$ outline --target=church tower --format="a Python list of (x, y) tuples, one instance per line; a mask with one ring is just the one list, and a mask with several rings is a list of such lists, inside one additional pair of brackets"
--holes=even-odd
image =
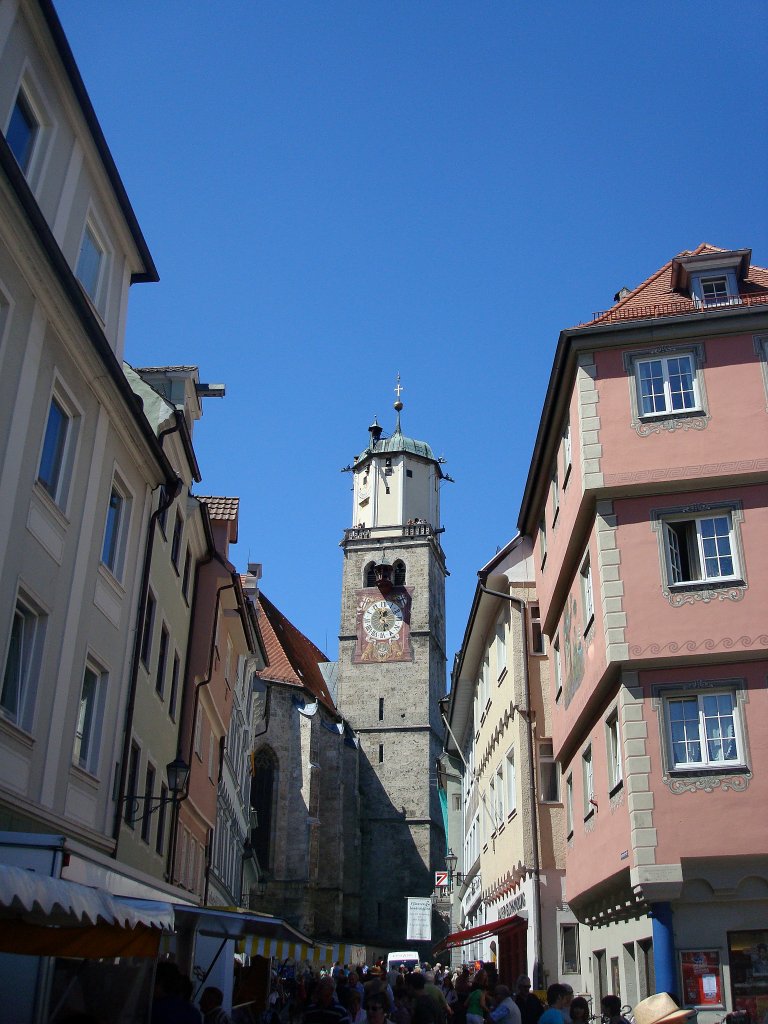
[(445, 637), (445, 560), (440, 541), (440, 485), (447, 477), (429, 445), (406, 436), (401, 429), (400, 385), (398, 376), (395, 431), (387, 438), (376, 420), (369, 428), (369, 444), (348, 468), (353, 480), (352, 526), (345, 531), (341, 545), (344, 554), (339, 659), (338, 707), (360, 737), (361, 902), (360, 927), (362, 940), (392, 949), (406, 947), (407, 897), (430, 895), (434, 884), (434, 870), (444, 866), (445, 837), (436, 781), (436, 763), (441, 751), (442, 732), (438, 702), (445, 692), (446, 668)]

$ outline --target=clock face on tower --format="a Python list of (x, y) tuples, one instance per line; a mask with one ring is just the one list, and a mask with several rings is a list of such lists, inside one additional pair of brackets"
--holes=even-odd
[(354, 664), (396, 661), (413, 661), (413, 656), (409, 636), (410, 610), (410, 591), (404, 587), (395, 587), (384, 598), (377, 589), (373, 588), (357, 591), (357, 640), (352, 659)]
[(363, 628), (368, 638), (374, 641), (388, 641), (394, 639), (401, 630), (403, 623), (403, 612), (398, 603), (390, 600), (383, 599), (369, 604), (363, 615)]

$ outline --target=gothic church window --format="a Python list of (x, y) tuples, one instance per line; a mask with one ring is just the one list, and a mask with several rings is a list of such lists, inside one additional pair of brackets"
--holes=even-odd
[(405, 564), (401, 559), (394, 562), (393, 573), (393, 582), (395, 586), (404, 586), (406, 582), (406, 568)]
[(251, 843), (263, 871), (271, 866), (272, 857), (273, 839), (275, 831), (278, 773), (278, 760), (272, 749), (265, 745), (253, 754), (253, 773), (251, 781), (250, 805), (256, 816), (256, 826), (251, 829)]
[(376, 579), (374, 562), (371, 562), (366, 565), (364, 572), (364, 585), (368, 588), (376, 587)]

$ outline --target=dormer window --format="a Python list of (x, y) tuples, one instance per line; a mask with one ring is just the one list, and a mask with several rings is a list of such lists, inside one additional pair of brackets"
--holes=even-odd
[(727, 278), (724, 274), (723, 276), (708, 278), (701, 278), (701, 288), (703, 303), (709, 305), (723, 303), (729, 299)]
[(745, 279), (749, 272), (751, 250), (715, 250), (711, 248), (700, 253), (677, 257), (673, 262), (672, 275), (672, 287), (680, 292), (689, 294), (696, 306), (710, 308), (741, 304), (739, 282)]

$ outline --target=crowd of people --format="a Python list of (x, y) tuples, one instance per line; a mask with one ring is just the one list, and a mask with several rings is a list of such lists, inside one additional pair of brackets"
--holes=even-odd
[[(514, 990), (499, 980), (494, 964), (467, 966), (455, 971), (438, 963), (420, 965), (409, 971), (404, 964), (387, 971), (383, 961), (371, 966), (349, 967), (336, 963), (330, 971), (315, 972), (280, 969), (273, 972), (268, 1004), (259, 1024), (587, 1024), (598, 1015), (605, 1024), (626, 1024), (618, 997), (610, 995), (603, 997), (600, 1014), (593, 1016), (588, 1000), (574, 994), (569, 985), (554, 983), (546, 991), (546, 1007), (532, 990), (530, 977), (518, 977)], [(208, 986), (199, 999), (199, 1011), (191, 999), (191, 982), (181, 976), (173, 963), (160, 963), (157, 971), (152, 1019), (153, 1024), (237, 1024), (255, 1021), (253, 1013), (227, 1015), (222, 1006), (222, 992)]]
[[(286, 998), (290, 1024), (366, 1024), (587, 1024), (593, 1017), (589, 1003), (583, 997), (575, 997), (571, 986), (556, 983), (548, 987), (545, 1006), (533, 991), (530, 978), (523, 976), (517, 979), (514, 990), (499, 980), (494, 963), (473, 967), (466, 965), (456, 971), (437, 963), (432, 969), (428, 963), (408, 972), (404, 964), (387, 972), (382, 961), (371, 967), (344, 967), (339, 963), (318, 978), (307, 972)], [(602, 1002), (600, 1016), (606, 1024), (628, 1024), (621, 1015), (621, 1002), (616, 996), (606, 996)], [(265, 1024), (278, 1024), (273, 1019)]]

